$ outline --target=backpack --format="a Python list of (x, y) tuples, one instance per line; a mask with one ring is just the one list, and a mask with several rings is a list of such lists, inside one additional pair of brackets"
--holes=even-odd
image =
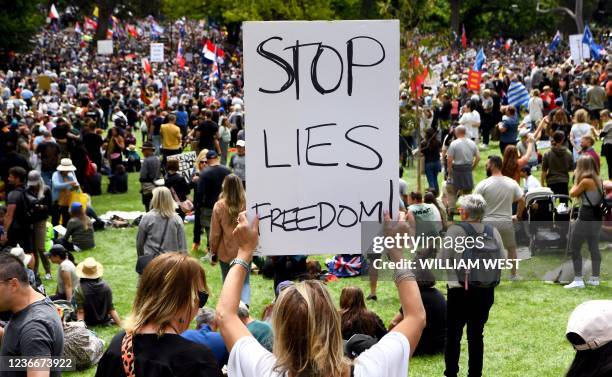
[(22, 191), (22, 197), (24, 205), (24, 214), (26, 218), (33, 222), (38, 222), (43, 221), (47, 219), (49, 210), (47, 206), (36, 196), (31, 193), (28, 190), (24, 189)]
[(468, 237), (483, 237), (485, 241), (483, 247), (466, 248), (462, 254), (462, 259), (467, 265), (471, 261), (478, 261), (479, 265), (478, 269), (460, 268), (457, 269), (458, 281), (464, 286), (466, 290), (470, 287), (485, 288), (492, 288), (499, 285), (501, 277), (501, 270), (499, 264), (495, 264), (496, 268), (486, 268), (483, 261), (491, 260), (504, 259), (501, 248), (494, 237), (494, 228), (490, 225), (485, 225), (483, 233), (478, 233), (471, 224), (465, 222), (457, 223), (465, 232)]

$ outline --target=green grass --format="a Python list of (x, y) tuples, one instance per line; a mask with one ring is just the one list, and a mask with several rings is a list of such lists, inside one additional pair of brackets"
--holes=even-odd
[[(495, 302), (485, 329), (484, 376), (559, 376), (564, 374), (571, 362), (574, 352), (563, 336), (570, 312), (581, 302), (593, 299), (609, 299), (612, 295), (612, 286), (609, 282), (612, 267), (610, 253), (604, 251), (603, 282), (601, 287), (568, 292), (559, 286), (530, 281), (512, 283), (504, 281), (496, 290)], [(136, 288), (136, 274), (134, 270), (136, 259), (135, 243), (136, 228), (123, 229), (110, 229), (96, 233), (97, 247), (93, 250), (76, 254), (77, 263), (92, 255), (105, 266), (105, 279), (113, 289), (114, 304), (122, 319), (130, 312)], [(130, 174), (128, 193), (116, 195), (107, 194), (93, 198), (93, 204), (99, 215), (109, 210), (142, 210), (137, 174)], [(400, 306), (393, 282), (380, 281), (377, 302), (368, 302), (369, 308), (377, 312), (387, 324)], [(263, 308), (273, 300), (273, 282), (258, 276), (252, 276), (252, 308), (255, 316), (259, 317)], [(442, 376), (444, 368), (443, 356), (413, 358), (410, 365), (411, 376)], [(203, 263), (212, 292), (208, 305), (213, 308), (216, 304), (221, 287), (221, 276), (219, 267)], [(336, 303), (342, 288), (351, 285), (360, 286), (367, 294), (368, 282), (363, 278), (340, 279), (327, 285)], [(118, 327), (94, 327), (93, 329), (107, 344), (117, 331)], [(460, 364), (462, 376), (466, 374), (467, 364), (467, 344), (464, 337)], [(411, 190), (416, 188), (416, 172), (412, 167), (404, 173)], [(81, 372), (65, 373), (66, 376), (92, 376), (96, 373), (94, 368)], [(484, 160), (476, 171), (476, 182), (484, 178)], [(192, 244), (192, 227), (190, 223), (186, 228), (188, 244)], [(50, 291), (55, 289), (55, 281), (49, 281), (47, 287)], [(499, 150), (492, 144), (489, 150), (495, 153)], [(438, 287), (445, 293), (444, 284), (438, 282)], [(537, 257), (527, 263), (539, 264)], [(606, 171), (605, 160), (602, 159), (602, 171)], [(427, 186), (425, 176), (422, 177), (423, 187)], [(55, 276), (57, 266), (53, 264), (53, 276)], [(316, 257), (321, 261), (325, 257)]]

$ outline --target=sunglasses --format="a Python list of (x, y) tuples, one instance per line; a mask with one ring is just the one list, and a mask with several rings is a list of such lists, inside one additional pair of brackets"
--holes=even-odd
[(200, 308), (204, 307), (208, 300), (209, 296), (208, 292), (204, 291), (198, 291), (198, 303), (199, 301), (198, 307)]

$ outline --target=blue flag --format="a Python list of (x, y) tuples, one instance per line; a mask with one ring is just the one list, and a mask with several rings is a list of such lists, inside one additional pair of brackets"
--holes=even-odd
[(529, 94), (527, 90), (523, 84), (517, 81), (510, 82), (510, 84), (507, 95), (507, 100), (508, 104), (514, 105), (518, 109), (521, 105), (526, 107), (529, 101)]
[(486, 59), (486, 57), (484, 53), (483, 48), (481, 47), (475, 59), (475, 61), (472, 69), (475, 71), (480, 71)]
[(558, 31), (557, 31), (552, 41), (548, 47), (549, 51), (554, 52), (558, 47), (561, 41), (561, 33)]
[(585, 25), (585, 30), (584, 28), (582, 43), (586, 44), (589, 46), (593, 59), (597, 60), (601, 58), (605, 52), (604, 48), (600, 45), (596, 44), (592, 34), (588, 25)]

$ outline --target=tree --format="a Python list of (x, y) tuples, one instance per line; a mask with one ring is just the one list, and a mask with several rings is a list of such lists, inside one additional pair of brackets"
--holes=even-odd
[(565, 12), (569, 17), (573, 19), (576, 25), (577, 31), (579, 34), (584, 30), (583, 9), (583, 0), (575, 0), (575, 7), (573, 11), (568, 8), (563, 6), (558, 6), (553, 8), (543, 9), (542, 6), (541, 1), (538, 1), (536, 5), (536, 12), (540, 13), (559, 12)]
[(45, 16), (48, 9), (43, 8), (42, 1), (36, 0), (0, 0), (0, 31), (0, 35), (4, 36), (0, 41), (0, 53), (4, 61), (9, 52), (21, 52), (28, 51), (32, 45), (32, 37), (44, 23)]

